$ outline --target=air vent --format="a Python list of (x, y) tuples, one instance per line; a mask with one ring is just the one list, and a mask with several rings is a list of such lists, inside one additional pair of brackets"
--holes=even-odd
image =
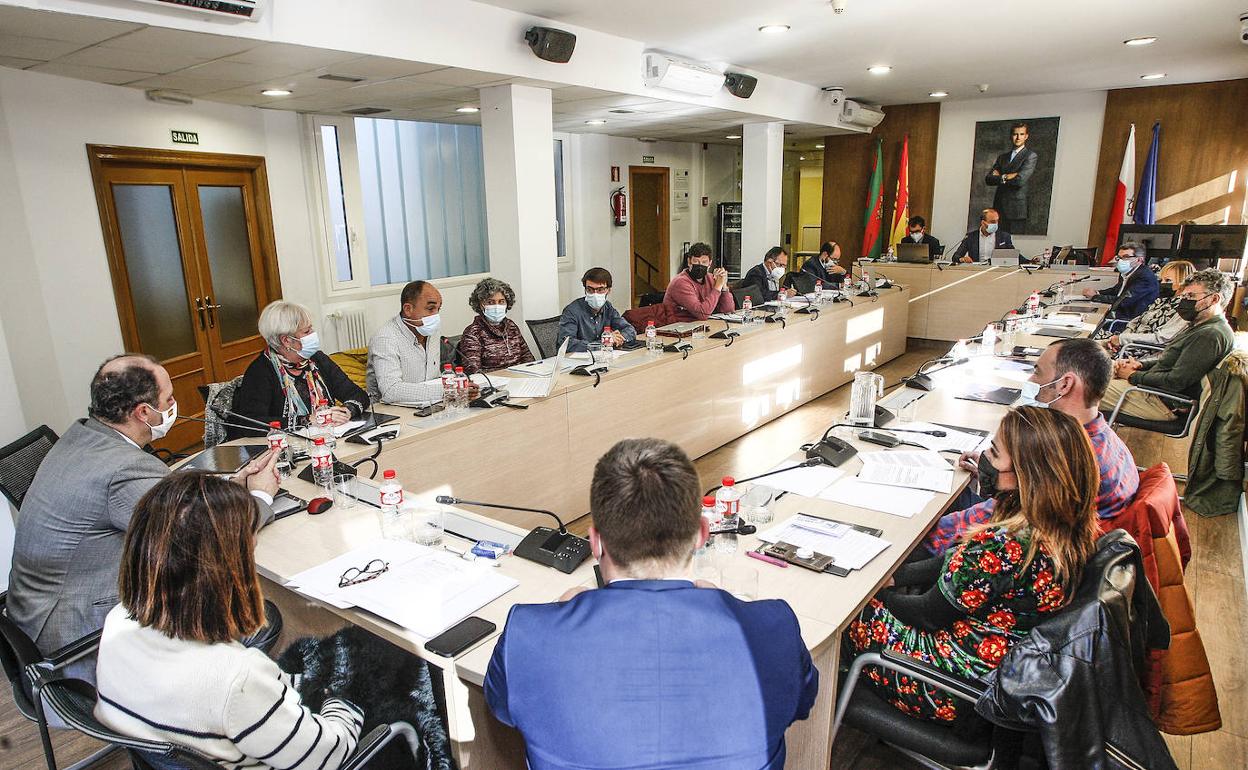
[(344, 110), (344, 114), (356, 115), (357, 116), (366, 116), (389, 112), (389, 108), (371, 107), (362, 107), (348, 110)]
[(362, 82), (366, 79), (363, 77), (328, 73), (318, 76), (318, 79), (336, 82), (357, 83)]

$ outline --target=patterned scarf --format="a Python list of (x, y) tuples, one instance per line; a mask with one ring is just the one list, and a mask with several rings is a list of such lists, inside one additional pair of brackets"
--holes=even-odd
[[(271, 350), (267, 354), (275, 370), (282, 388), (288, 411), (292, 403), (298, 416), (307, 416), (321, 400), (330, 401), (329, 393), (317, 366), (309, 359), (293, 364)], [(304, 401), (296, 386), (296, 381), (300, 379), (304, 380), (309, 396), (310, 405)]]

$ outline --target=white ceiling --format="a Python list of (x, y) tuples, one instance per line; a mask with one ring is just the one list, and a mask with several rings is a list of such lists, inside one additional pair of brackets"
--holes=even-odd
[[(1248, 46), (1238, 43), (1239, 15), (1248, 10), (1248, 0), (1046, 0), (1042, 2), (963, 0), (847, 0), (846, 12), (836, 15), (828, 0), (721, 0), (697, 2), (664, 0), (629, 0), (625, 6), (603, 0), (480, 0), (485, 3), (645, 42), (650, 47), (704, 62), (728, 64), (819, 86), (843, 85), (848, 96), (883, 105), (927, 101), (930, 91), (945, 90), (955, 99), (978, 97), (977, 84), (988, 83), (990, 96), (1044, 93), (1139, 86), (1141, 74), (1163, 72), (1169, 77), (1154, 84), (1210, 81), (1248, 76)], [(1124, 39), (1157, 35), (1157, 44), (1135, 48), (1122, 45)], [(788, 23), (790, 32), (774, 35), (759, 33), (758, 26)], [(866, 69), (881, 63), (894, 67), (889, 75), (870, 75)]]
[[(478, 104), (478, 87), (508, 83), (522, 83), (553, 88), (555, 130), (680, 141), (730, 143), (725, 136), (740, 133), (742, 122), (759, 118), (743, 113), (504, 75), (345, 52), (244, 39), (4, 6), (0, 6), (0, 65), (139, 89), (168, 89), (209, 101), (331, 115), (366, 106), (388, 109), (377, 117), (471, 124), (479, 123), (479, 115), (458, 113), (455, 108)], [(799, 124), (785, 128), (796, 136), (820, 136), (837, 131)], [(293, 91), (289, 97), (265, 97), (260, 91), (278, 86)], [(365, 78), (358, 83), (322, 80), (324, 73)], [(588, 120), (607, 120), (604, 125), (587, 125)]]

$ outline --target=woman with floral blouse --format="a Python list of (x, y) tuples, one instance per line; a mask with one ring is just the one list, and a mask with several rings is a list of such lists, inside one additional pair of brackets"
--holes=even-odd
[[(846, 636), (847, 662), (860, 653), (892, 649), (959, 676), (975, 679), (998, 667), (1009, 648), (1049, 614), (1063, 607), (1077, 586), (1083, 566), (1094, 552), (1098, 531), (1095, 504), (1099, 481), (1098, 468), (1086, 431), (1072, 417), (1056, 411), (1028, 405), (1007, 412), (989, 449), (981, 455), (979, 475), (981, 494), (997, 499), (992, 520), (968, 533), (944, 555), (904, 565), (895, 572), (893, 583), (869, 602)], [(866, 667), (864, 677), (896, 708), (918, 718), (951, 722), (969, 707), (942, 690), (878, 667)]]

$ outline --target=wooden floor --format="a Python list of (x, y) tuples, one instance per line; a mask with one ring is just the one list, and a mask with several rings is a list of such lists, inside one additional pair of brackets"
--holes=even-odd
[[(1243, 640), (1248, 639), (1248, 614), (1236, 516), (1204, 519), (1188, 511), (1194, 556), (1186, 574), (1186, 584), (1195, 601), (1197, 623), (1210, 658), (1225, 726), (1217, 732), (1188, 737), (1166, 737), (1181, 770), (1222, 770), (1248, 767), (1248, 657)], [(697, 461), (699, 473), (708, 486), (725, 474), (743, 476), (773, 467), (802, 443), (812, 440), (848, 408), (849, 386), (845, 386), (762, 427)], [(17, 713), (7, 690), (0, 694), (0, 769), (39, 768), (44, 764), (36, 730)], [(920, 766), (864, 734), (845, 727), (834, 748), (832, 766), (836, 770), (906, 770)], [(1177, 473), (1185, 469), (1186, 446), (1145, 433), (1123, 431), (1141, 466), (1166, 460)], [(59, 764), (63, 767), (89, 754), (98, 744), (84, 737), (61, 733), (55, 736)], [(889, 387), (931, 355), (929, 349), (913, 349), (879, 370)], [(125, 758), (114, 756), (96, 767), (112, 770), (130, 767)], [(581, 519), (569, 528), (584, 533), (589, 521)]]

